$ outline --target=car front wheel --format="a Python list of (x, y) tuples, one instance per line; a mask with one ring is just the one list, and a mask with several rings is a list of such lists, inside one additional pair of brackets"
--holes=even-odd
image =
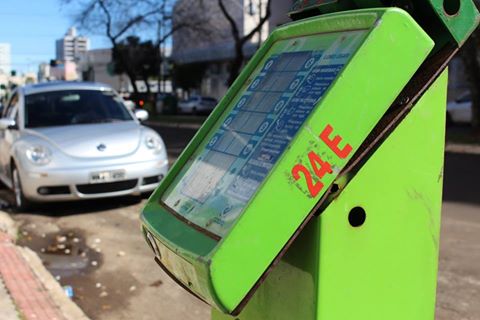
[(24, 211), (26, 211), (29, 207), (30, 203), (29, 202), (25, 197), (23, 193), (21, 180), (20, 179), (20, 175), (18, 169), (14, 166), (13, 165), (12, 172), (12, 184), (14, 196), (14, 203), (15, 211), (19, 212)]

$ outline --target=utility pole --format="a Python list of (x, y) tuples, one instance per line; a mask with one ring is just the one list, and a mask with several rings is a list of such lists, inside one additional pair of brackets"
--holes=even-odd
[(165, 38), (164, 40), (165, 27), (164, 22), (165, 24), (165, 12), (167, 4), (167, 0), (163, 0), (163, 2), (160, 11), (160, 17), (157, 26), (157, 38), (158, 43), (157, 47), (159, 58), (158, 74), (158, 78), (157, 89), (158, 93), (165, 91), (164, 86), (162, 89), (162, 84), (164, 76), (163, 63), (164, 57), (163, 53), (164, 49), (164, 44)]
[[(259, 1), (258, 6), (259, 10), (257, 11), (259, 12), (258, 16), (259, 20), (259, 23), (261, 23), (262, 17), (262, 0), (257, 0)], [(260, 26), (259, 33), (258, 47), (259, 49), (262, 43), (262, 33), (263, 25), (261, 28)], [(268, 24), (268, 21), (267, 22)]]

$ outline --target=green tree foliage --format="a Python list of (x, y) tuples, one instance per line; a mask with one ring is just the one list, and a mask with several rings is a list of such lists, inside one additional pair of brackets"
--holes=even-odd
[(174, 80), (177, 85), (187, 90), (188, 90), (200, 87), (203, 76), (204, 77), (207, 65), (204, 63), (194, 63), (196, 64), (180, 65), (176, 65), (174, 71), (175, 69), (174, 76)]
[(151, 40), (147, 41), (141, 42), (140, 38), (135, 36), (128, 36), (125, 40), (118, 43), (115, 52), (113, 52), (112, 58), (114, 65), (114, 73), (119, 74), (127, 73), (127, 70), (130, 69), (134, 79), (140, 79), (144, 81), (147, 89), (147, 92), (150, 93), (150, 88), (148, 84), (148, 79), (157, 75), (160, 64), (160, 57), (158, 48)]
[[(188, 4), (178, 12), (184, 18), (180, 23), (172, 24), (173, 18), (173, 9), (175, 5), (175, 0), (59, 0), (71, 8), (74, 22), (88, 34), (103, 35), (108, 39), (111, 45), (115, 68), (120, 69), (127, 75), (132, 85), (135, 94), (139, 93), (135, 81), (152, 75), (150, 66), (157, 65), (156, 74), (160, 75), (160, 61), (153, 63), (150, 59), (162, 60), (161, 47), (170, 40), (173, 33), (183, 28), (200, 29), (204, 23), (198, 14), (191, 10)], [(131, 47), (129, 51), (141, 50), (135, 47), (135, 41), (129, 46), (128, 36), (142, 34), (142, 39), (151, 39), (151, 42), (146, 41), (141, 44), (139, 40), (137, 46), (142, 48), (141, 52), (152, 52), (152, 59), (143, 58), (142, 70), (136, 69), (139, 65), (131, 61), (132, 55), (125, 49), (126, 45)], [(149, 51), (153, 45), (160, 54)], [(204, 0), (188, 0), (189, 2), (202, 1)]]

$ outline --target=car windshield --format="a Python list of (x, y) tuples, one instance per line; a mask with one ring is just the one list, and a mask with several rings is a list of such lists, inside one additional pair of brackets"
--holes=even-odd
[(129, 121), (133, 119), (125, 107), (120, 97), (116, 96), (112, 91), (84, 90), (65, 90), (32, 94), (25, 97), (25, 128), (49, 127), (82, 124), (105, 123), (109, 122)]

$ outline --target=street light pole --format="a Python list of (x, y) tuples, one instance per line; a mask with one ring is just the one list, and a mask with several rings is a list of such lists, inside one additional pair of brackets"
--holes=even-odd
[(159, 56), (158, 76), (157, 91), (158, 95), (161, 91), (161, 83), (163, 75), (162, 64), (162, 60), (163, 60), (161, 40), (163, 36), (163, 24), (162, 26), (163, 18), (163, 11), (162, 14), (162, 20), (158, 22), (157, 29), (157, 33), (158, 43), (157, 48)]
[[(262, 0), (259, 0), (259, 4), (258, 5), (259, 9), (259, 13), (258, 17), (259, 19), (259, 23), (261, 23), (262, 17)], [(259, 49), (262, 43), (262, 31), (263, 27), (262, 25), (259, 29), (259, 33), (258, 31), (259, 37), (258, 43), (258, 47)]]

